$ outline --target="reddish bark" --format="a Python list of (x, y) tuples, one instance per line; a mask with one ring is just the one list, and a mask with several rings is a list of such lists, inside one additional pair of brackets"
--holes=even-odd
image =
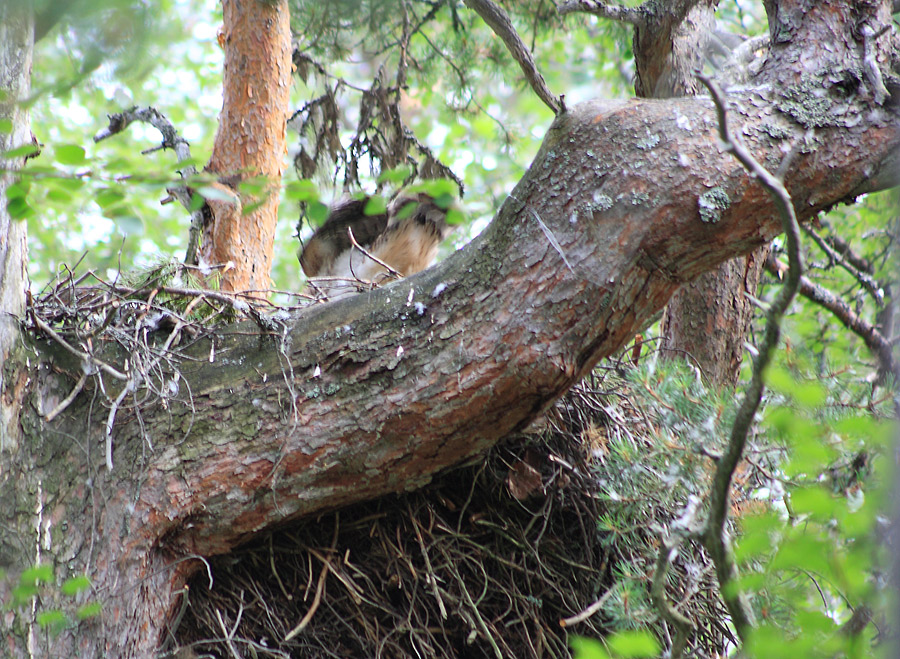
[[(222, 41), (225, 50), (224, 99), (212, 156), (207, 169), (218, 175), (225, 198), (234, 195), (234, 200), (209, 199), (213, 219), (204, 229), (201, 258), (206, 264), (222, 266), (221, 288), (228, 291), (265, 290), (269, 288), (279, 198), (278, 191), (284, 166), (286, 147), (285, 133), (292, 73), (290, 19), (286, 1), (224, 0), (224, 21)], [(261, 195), (243, 194), (239, 188), (240, 182), (257, 177), (269, 181)], [(247, 208), (261, 201), (261, 205), (251, 210)]]

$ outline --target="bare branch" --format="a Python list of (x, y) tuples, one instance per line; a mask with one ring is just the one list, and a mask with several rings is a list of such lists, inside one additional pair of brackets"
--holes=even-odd
[(574, 13), (587, 13), (614, 20), (629, 23), (636, 26), (644, 23), (645, 17), (640, 7), (634, 8), (608, 4), (599, 0), (573, 0), (558, 7), (558, 14), (563, 15)]
[[(891, 342), (883, 336), (877, 327), (862, 318), (851, 309), (850, 305), (826, 288), (814, 283), (804, 275), (800, 280), (799, 293), (832, 313), (845, 327), (859, 336), (875, 356), (879, 363), (880, 370), (887, 373), (897, 373), (897, 367), (894, 360)], [(766, 269), (780, 278), (789, 269), (787, 265), (780, 262), (770, 254), (765, 264)]]
[(804, 230), (822, 250), (828, 257), (831, 262), (840, 266), (856, 279), (859, 283), (875, 300), (881, 306), (884, 300), (884, 293), (877, 281), (869, 274), (859, 269), (837, 251), (830, 246), (827, 241), (820, 236), (810, 226), (805, 226)]
[(487, 24), (503, 41), (513, 57), (522, 69), (527, 80), (539, 98), (557, 115), (566, 110), (562, 101), (551, 93), (543, 77), (538, 70), (530, 51), (516, 31), (507, 13), (491, 0), (465, 0), (465, 4), (479, 15)]
[[(168, 148), (174, 151), (179, 162), (184, 162), (191, 159), (189, 143), (179, 135), (171, 122), (161, 113), (153, 107), (139, 108), (135, 106), (125, 112), (108, 115), (109, 125), (95, 134), (93, 141), (97, 143), (123, 131), (134, 121), (149, 123), (161, 133), (163, 140), (159, 148)], [(192, 210), (191, 193), (187, 186), (178, 186), (166, 190), (190, 211), (191, 222), (187, 247), (184, 262), (189, 265), (197, 265), (200, 236), (203, 224), (203, 209)], [(197, 175), (197, 170), (193, 165), (189, 165), (180, 171), (182, 179), (189, 179)]]
[(698, 77), (709, 90), (717, 109), (720, 138), (725, 144), (725, 150), (731, 152), (751, 175), (755, 176), (770, 194), (778, 211), (786, 238), (790, 265), (785, 284), (768, 310), (764, 337), (757, 356), (753, 360), (752, 377), (735, 419), (729, 440), (722, 457), (718, 462), (710, 495), (710, 511), (704, 535), (705, 544), (715, 564), (722, 594), (736, 630), (742, 641), (746, 641), (749, 630), (755, 625), (752, 610), (745, 596), (734, 592), (731, 583), (737, 578), (737, 569), (730, 544), (726, 538), (725, 525), (728, 517), (731, 484), (734, 472), (743, 455), (753, 421), (760, 404), (764, 387), (763, 374), (779, 342), (781, 319), (798, 290), (803, 267), (800, 249), (800, 229), (791, 198), (782, 181), (761, 166), (744, 146), (734, 138), (728, 124), (724, 98), (718, 86), (704, 75)]
[(676, 635), (673, 641), (670, 654), (671, 659), (680, 659), (688, 639), (688, 635), (694, 628), (693, 622), (670, 605), (666, 597), (665, 591), (666, 577), (672, 559), (677, 551), (677, 545), (665, 538), (660, 540), (660, 547), (650, 589), (650, 593), (658, 609), (666, 621), (676, 629)]

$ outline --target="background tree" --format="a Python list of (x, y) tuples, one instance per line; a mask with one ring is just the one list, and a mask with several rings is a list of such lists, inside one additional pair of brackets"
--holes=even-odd
[[(6, 418), (18, 420), (3, 445), (2, 509), (8, 511), (1, 552), (18, 585), (3, 635), (14, 656), (36, 648), (58, 654), (143, 656), (157, 646), (187, 578), (210, 556), (225, 552), (266, 528), (356, 501), (422, 485), (441, 469), (478, 454), (512, 430), (524, 427), (606, 355), (618, 350), (659, 310), (681, 281), (766, 242), (779, 231), (768, 196), (727, 154), (717, 153), (715, 113), (705, 99), (573, 104), (569, 98), (532, 164), (484, 234), (433, 270), (357, 299), (313, 307), (289, 318), (250, 312), (243, 297), (207, 292), (202, 297), (253, 316), (255, 323), (207, 333), (187, 314), (145, 324), (156, 295), (188, 295), (156, 280), (104, 288), (111, 298), (88, 300), (106, 313), (66, 316), (73, 300), (59, 299), (53, 329), (42, 306), (28, 318), (35, 340), (11, 340), (3, 377)], [(743, 137), (762, 163), (782, 163), (785, 146), (811, 139), (790, 162), (785, 179), (802, 220), (843, 199), (894, 184), (898, 121), (883, 81), (893, 84), (888, 35), (890, 4), (828, 4), (829, 11), (782, 2), (769, 8), (778, 45), (753, 80), (757, 86), (729, 97)], [(351, 175), (360, 154), (373, 155), (377, 173), (387, 173), (379, 140), (391, 139), (439, 171), (441, 165), (399, 125), (385, 121), (405, 90), (402, 75), (392, 90), (377, 80), (363, 95), (381, 115), (376, 122), (359, 121), (347, 162)], [(85, 151), (59, 144), (54, 168), (28, 168), (22, 181), (43, 181), (40, 191), (6, 185), (6, 210), (14, 219), (27, 218), (43, 202), (85, 185)], [(27, 57), (3, 57), (17, 104), (6, 105), (13, 148), (24, 146)], [(190, 179), (189, 209), (205, 196), (212, 218), (237, 182), (220, 172), (217, 179)], [(31, 19), (26, 7), (22, 20), (2, 21), (15, 33), (2, 42), (11, 54), (30, 52)], [(126, 226), (125, 196), (114, 182), (94, 174), (106, 192), (95, 201)], [(253, 60), (271, 87), (284, 79), (283, 59)], [(99, 334), (125, 305), (133, 324), (120, 334)], [(233, 36), (239, 17), (226, 11), (224, 49), (247, 47)], [(402, 29), (398, 73), (410, 64), (411, 30)], [(321, 210), (307, 183), (285, 193)], [(184, 184), (174, 176), (144, 178), (156, 190)], [(460, 20), (460, 7), (434, 5), (451, 26)], [(294, 62), (345, 86), (302, 54)], [(287, 113), (267, 103), (270, 128)], [(162, 331), (165, 351), (150, 350), (153, 331)], [(282, 3), (263, 3), (260, 12), (284, 12)], [(241, 226), (252, 214), (226, 213)], [(314, 133), (331, 120), (324, 109)], [(64, 579), (58, 591), (40, 584)], [(823, 40), (820, 29), (845, 40)], [(29, 152), (6, 151), (10, 161)], [(241, 99), (256, 97), (245, 85)]]

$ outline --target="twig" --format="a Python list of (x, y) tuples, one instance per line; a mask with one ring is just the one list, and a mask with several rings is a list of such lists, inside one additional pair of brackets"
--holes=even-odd
[(355, 238), (352, 231), (352, 228), (348, 227), (348, 232), (349, 238), (353, 246), (370, 259), (385, 268), (389, 274), (395, 277), (403, 277), (399, 272), (383, 261), (374, 256), (360, 245)]
[[(799, 293), (829, 311), (848, 329), (860, 337), (879, 362), (880, 370), (886, 373), (899, 374), (894, 358), (891, 343), (876, 327), (851, 310), (850, 305), (826, 288), (815, 283), (804, 276), (800, 280)], [(789, 267), (780, 262), (770, 254), (765, 263), (766, 269), (780, 278)]]
[(828, 257), (831, 262), (839, 265), (858, 281), (869, 293), (875, 300), (879, 306), (883, 304), (884, 300), (884, 294), (879, 285), (870, 274), (859, 269), (835, 249), (831, 247), (825, 239), (818, 235), (815, 231), (808, 227), (803, 227), (804, 232), (813, 239), (813, 240)]
[(676, 629), (676, 635), (673, 641), (669, 656), (673, 659), (680, 659), (689, 638), (689, 634), (694, 628), (694, 623), (669, 603), (665, 593), (666, 575), (677, 548), (668, 538), (663, 538), (661, 541), (650, 589), (650, 593), (664, 619)]
[(284, 643), (288, 642), (304, 630), (311, 620), (320, 604), (327, 575), (329, 571), (329, 564), (326, 557), (318, 580), (315, 595), (312, 603), (309, 609), (298, 624), (284, 637)]
[(551, 93), (542, 75), (538, 70), (530, 51), (516, 31), (506, 11), (491, 0), (465, 0), (465, 4), (479, 15), (485, 22), (503, 41), (511, 54), (522, 70), (528, 82), (539, 98), (557, 115), (566, 110), (562, 101)]
[(112, 453), (112, 431), (115, 421), (115, 417), (119, 407), (127, 394), (133, 390), (133, 381), (129, 380), (125, 387), (121, 391), (112, 404), (108, 416), (106, 425), (105, 448), (105, 458), (107, 469), (111, 472), (113, 468)]
[(760, 404), (764, 388), (763, 373), (770, 361), (779, 341), (781, 319), (799, 289), (803, 266), (800, 248), (800, 230), (790, 195), (781, 181), (760, 165), (743, 145), (734, 138), (728, 124), (724, 98), (717, 84), (705, 76), (697, 76), (709, 90), (717, 110), (720, 136), (726, 151), (731, 152), (751, 175), (755, 176), (769, 193), (778, 211), (787, 240), (789, 268), (785, 283), (768, 310), (764, 337), (753, 363), (751, 379), (733, 424), (729, 440), (717, 465), (710, 496), (710, 512), (704, 532), (704, 542), (715, 565), (722, 595), (737, 633), (742, 642), (746, 642), (749, 631), (755, 624), (753, 613), (745, 594), (734, 591), (733, 583), (737, 577), (737, 569), (731, 546), (725, 535), (725, 525), (728, 517), (731, 484), (735, 470), (743, 455), (752, 423)]
[(413, 513), (411, 508), (407, 505), (410, 520), (414, 528), (415, 532), (423, 558), (427, 572), (426, 580), (431, 586), (436, 600), (438, 604), (440, 614), (442, 619), (447, 620), (447, 611), (440, 593), (437, 579), (420, 529), (419, 522)]
[(220, 626), (225, 635), (224, 639), (234, 659), (244, 659), (238, 651), (233, 642), (234, 635), (237, 629), (243, 610), (243, 603), (241, 603), (236, 622), (232, 631), (229, 632), (225, 624), (220, 611), (216, 608), (216, 616)]
[(611, 587), (597, 600), (579, 613), (568, 618), (559, 619), (559, 625), (564, 628), (569, 627), (584, 621), (591, 617), (601, 609), (614, 592), (614, 588)]
[(83, 372), (72, 391), (50, 412), (45, 417), (45, 421), (49, 423), (69, 406), (75, 398), (81, 391), (87, 379), (87, 374)]
[(39, 329), (59, 343), (64, 348), (79, 358), (97, 367), (117, 379), (124, 381), (128, 381), (129, 377), (108, 364), (98, 359), (92, 355), (81, 351), (71, 345), (40, 318), (36, 314), (32, 314), (32, 318)]

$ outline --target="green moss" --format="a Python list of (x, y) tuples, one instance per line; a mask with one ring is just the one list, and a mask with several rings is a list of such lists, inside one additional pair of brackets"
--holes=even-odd
[(700, 215), (702, 221), (708, 223), (716, 223), (721, 219), (722, 213), (730, 207), (731, 203), (730, 197), (722, 187), (718, 186), (708, 191), (700, 196), (698, 200), (698, 207)]

